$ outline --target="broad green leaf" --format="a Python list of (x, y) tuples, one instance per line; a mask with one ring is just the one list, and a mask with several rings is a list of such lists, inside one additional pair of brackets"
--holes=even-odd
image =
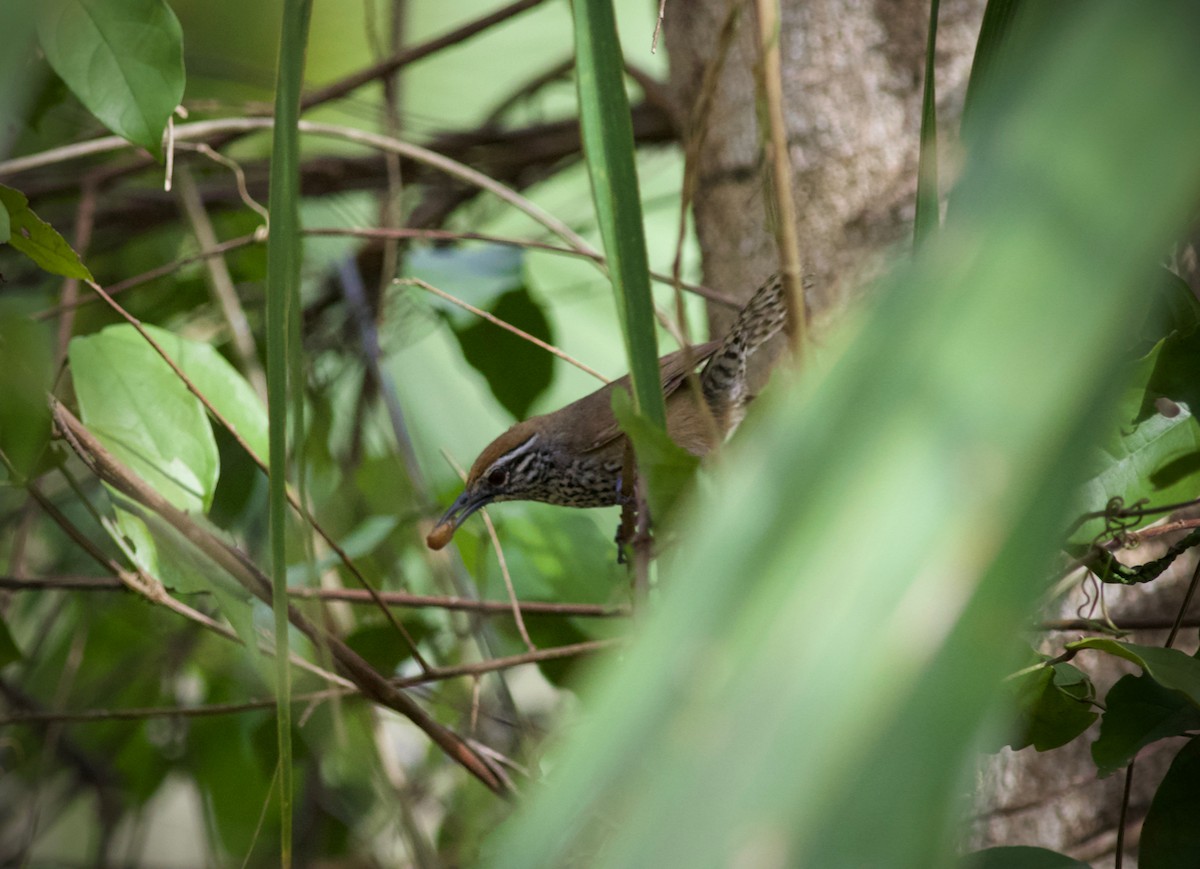
[[(517, 419), (526, 418), (534, 402), (549, 386), (553, 378), (553, 355), (516, 335), (489, 322), (475, 320), (464, 328), (455, 329), (454, 333), (462, 349), (464, 359), (485, 377), (493, 394), (503, 407)], [(540, 306), (535, 303), (524, 287), (503, 294), (488, 307), (491, 313), (502, 320), (548, 343), (554, 342), (551, 326)]]
[[(1200, 470), (1200, 426), (1188, 406), (1180, 404), (1174, 417), (1156, 413), (1121, 433), (1120, 439), (1104, 448), (1096, 462), (1102, 469), (1081, 487), (1080, 504), (1088, 511), (1103, 510), (1111, 498), (1120, 497), (1128, 507), (1143, 498), (1158, 504), (1187, 500), (1196, 496), (1198, 487), (1195, 471)], [(1094, 519), (1081, 526), (1071, 539), (1087, 543), (1103, 530), (1103, 519)]]
[(0, 198), (0, 244), (9, 242), (11, 234), (11, 222), (8, 210), (8, 205), (1, 196)]
[(129, 326), (117, 325), (94, 335), (72, 339), (69, 354), (73, 379), (84, 423), (109, 450), (180, 510), (203, 514), (210, 504), (219, 472), (219, 460), (212, 431), (202, 406), (150, 345)]
[(1142, 827), (1139, 844), (1138, 869), (1192, 869), (1200, 864), (1200, 808), (1200, 789), (1196, 786), (1200, 778), (1200, 738), (1192, 738), (1176, 756), (1156, 792)]
[(647, 423), (645, 419), (636, 415), (629, 395), (624, 389), (615, 389), (612, 394), (613, 413), (633, 444), (637, 459), (637, 466), (645, 481), (651, 514), (659, 521), (664, 520), (693, 481), (700, 460), (679, 446), (663, 431)]
[(573, 5), (579, 111), (585, 159), (592, 187), (593, 197), (625, 339), (635, 408), (653, 424), (665, 430), (665, 409), (660, 382), (656, 333), (629, 108), (624, 82), (624, 63), (610, 0), (578, 0)]
[(1034, 608), (1090, 444), (1115, 397), (1120, 360), (1113, 353), (1143, 302), (1134, 280), (1188, 219), (1200, 181), (1200, 94), (1189, 83), (1200, 77), (1200, 10), (1191, 2), (1093, 3), (1087, 15), (1052, 21), (1004, 72), (1015, 79), (1010, 100), (976, 106), (976, 130), (943, 231), (877, 291), (852, 343), (818, 384), (777, 378), (756, 402), (756, 418), (725, 450), (711, 492), (702, 490), (684, 524), (678, 558), (662, 573), (662, 597), (640, 623), (636, 643), (605, 663), (585, 701), (592, 710), (554, 761), (554, 776), (493, 839), (491, 866), (531, 868), (574, 864), (596, 867), (769, 865), (930, 869), (951, 865), (977, 736), (998, 703), (996, 683), (1017, 656), (1014, 639)]
[[(31, 475), (49, 440), (50, 432), (50, 415), (46, 397), (52, 385), (54, 374), (54, 360), (50, 330), (45, 324), (31, 318), (27, 306), (17, 300), (0, 298), (0, 378), (0, 447), (20, 475)], [(1, 466), (0, 476), (8, 476)]]
[(1155, 403), (1161, 398), (1190, 407), (1200, 407), (1200, 328), (1193, 328), (1173, 333), (1164, 338), (1151, 350), (1147, 361), (1151, 368), (1144, 382), (1144, 393), (1139, 415), (1144, 418), (1155, 412)]
[[(151, 325), (143, 325), (144, 329), (153, 337), (196, 387), (246, 442), (259, 458), (265, 461), (268, 453), (267, 414), (261, 400), (247, 381), (227, 359), (210, 344), (183, 338), (168, 331)], [(106, 330), (121, 333), (131, 340), (136, 333), (132, 326), (118, 325)]]
[(1101, 651), (1134, 663), (1156, 682), (1166, 688), (1181, 692), (1195, 706), (1200, 707), (1200, 661), (1176, 649), (1132, 644), (1101, 637), (1093, 637), (1066, 644), (1065, 648), (1074, 651), (1085, 649)]
[(43, 0), (38, 26), (39, 39), (48, 62), (89, 111), (114, 132), (161, 158), (163, 133), (169, 117), (182, 100), (185, 83), (181, 26), (165, 0)]
[(958, 869), (1090, 869), (1089, 864), (1074, 859), (1062, 854), (1038, 847), (1024, 846), (1008, 846), (991, 848), (965, 855), (958, 864)]
[(21, 653), (7, 625), (1, 617), (0, 620), (0, 669), (13, 662), (21, 659)]
[(1148, 675), (1126, 675), (1116, 682), (1105, 696), (1105, 709), (1101, 721), (1099, 737), (1092, 745), (1091, 751), (1101, 779), (1126, 766), (1143, 747), (1161, 739), (1200, 729), (1200, 710), (1181, 692), (1165, 688)]
[[(1200, 324), (1200, 301), (1182, 277), (1160, 266), (1153, 273), (1153, 278), (1147, 281), (1152, 294), (1145, 319), (1141, 326), (1140, 335), (1144, 354), (1157, 346), (1194, 333)], [(1175, 385), (1190, 390), (1186, 393), (1172, 395), (1170, 391), (1161, 393), (1175, 400), (1185, 402), (1192, 406), (1200, 406), (1200, 388), (1178, 381)]]
[(1069, 664), (1060, 664), (1039, 669), (1023, 677), (1015, 687), (1018, 710), (1018, 726), (1020, 735), (1009, 743), (1018, 750), (1032, 744), (1038, 752), (1060, 747), (1073, 740), (1087, 729), (1099, 717), (1089, 702), (1094, 696), (1094, 689), (1085, 674)]
[(51, 273), (89, 281), (93, 277), (77, 254), (59, 234), (47, 223), (43, 221), (29, 208), (27, 198), (18, 190), (0, 184), (0, 200), (7, 214), (10, 232), (7, 240), (15, 249), (23, 253), (43, 269)]

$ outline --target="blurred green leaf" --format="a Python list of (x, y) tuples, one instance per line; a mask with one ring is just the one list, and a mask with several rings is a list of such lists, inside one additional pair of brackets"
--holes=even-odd
[(1196, 822), (1200, 814), (1200, 789), (1195, 785), (1200, 779), (1200, 738), (1193, 737), (1177, 754), (1156, 792), (1142, 827), (1139, 843), (1138, 869), (1192, 869), (1200, 863), (1200, 825)]
[(1014, 687), (1018, 712), (1018, 735), (1009, 743), (1016, 751), (1031, 744), (1039, 752), (1061, 747), (1084, 732), (1098, 717), (1090, 702), (1095, 696), (1094, 688), (1086, 675), (1069, 664), (1061, 663), (1038, 669), (1020, 678)]
[(1102, 637), (1090, 637), (1082, 640), (1065, 644), (1064, 649), (1071, 651), (1090, 649), (1100, 651), (1134, 663), (1163, 687), (1181, 692), (1193, 704), (1200, 708), (1200, 661), (1176, 649), (1126, 643)]
[(641, 623), (639, 641), (606, 667), (587, 704), (597, 711), (580, 725), (554, 766), (554, 777), (491, 842), (494, 867), (724, 865), (916, 868), (950, 866), (978, 731), (998, 705), (998, 681), (1017, 655), (1015, 638), (1035, 605), (1074, 489), (1085, 475), (1085, 451), (1115, 396), (1120, 344), (1140, 303), (1135, 279), (1185, 223), (1200, 185), (1200, 94), (1191, 85), (1200, 75), (1200, 8), (1183, 1), (1135, 8), (1121, 2), (1089, 3), (1087, 14), (1037, 29), (1005, 72), (1018, 78), (1003, 103), (982, 102), (954, 205), (939, 236), (881, 288), (849, 347), (818, 385), (775, 379), (724, 454), (711, 491), (698, 498), (657, 607)]
[(594, 201), (628, 355), (635, 407), (650, 423), (665, 430), (665, 408), (660, 382), (657, 343), (640, 197), (634, 155), (632, 127), (624, 81), (624, 63), (610, 0), (579, 0), (573, 4), (576, 59), (575, 67), (584, 155), (591, 182)]
[[(417, 277), (476, 307), (489, 308), (494, 299), (507, 292), (525, 287), (524, 268), (524, 253), (520, 248), (497, 245), (473, 245), (446, 247), (417, 247), (405, 258), (405, 276)], [(476, 321), (473, 315), (454, 305), (438, 302), (446, 315), (457, 328)]]
[(1038, 847), (1024, 846), (1008, 846), (991, 848), (969, 854), (963, 857), (958, 864), (958, 869), (1090, 869), (1089, 864), (1074, 859), (1062, 854)]
[(0, 670), (8, 664), (21, 659), (22, 655), (7, 625), (1, 617), (0, 620)]
[[(273, 758), (256, 750), (252, 737), (256, 730), (271, 720), (269, 713), (254, 712), (232, 718), (194, 718), (189, 728), (185, 762), (205, 801), (208, 816), (228, 853), (242, 856), (269, 854), (278, 835), (277, 814), (263, 809), (265, 805), (276, 806), (278, 802), (278, 789), (272, 785)], [(266, 823), (260, 833), (260, 820)]]
[(190, 513), (204, 513), (211, 503), (219, 471), (219, 459), (213, 435), (203, 407), (157, 353), (131, 326), (120, 324), (94, 335), (72, 339), (69, 350), (71, 369), (84, 423), (110, 451), (139, 475), (174, 506)]
[(1105, 709), (1101, 721), (1099, 736), (1092, 745), (1091, 751), (1101, 779), (1126, 766), (1142, 748), (1158, 740), (1200, 729), (1200, 709), (1181, 692), (1167, 688), (1148, 675), (1126, 675), (1117, 681), (1105, 696)]
[(31, 475), (49, 440), (50, 432), (50, 418), (47, 396), (53, 382), (54, 364), (51, 333), (46, 325), (29, 317), (29, 306), (13, 299), (0, 299), (0, 357), (3, 361), (3, 368), (0, 372), (0, 448), (23, 477)]
[(157, 159), (162, 157), (162, 136), (169, 117), (182, 100), (185, 82), (182, 47), (182, 30), (171, 8), (162, 0), (43, 0), (38, 23), (39, 40), (48, 62), (94, 116), (119, 135), (151, 152)]
[[(394, 674), (401, 663), (412, 656), (412, 651), (410, 646), (390, 623), (365, 624), (357, 628), (346, 638), (347, 644), (367, 661), (379, 672), (386, 675)], [(404, 625), (416, 643), (421, 643), (429, 633), (428, 627), (419, 619), (408, 618), (404, 620)]]
[[(522, 338), (491, 323), (475, 320), (470, 325), (454, 331), (466, 361), (486, 378), (493, 394), (503, 407), (517, 419), (524, 419), (535, 401), (549, 386), (553, 378), (553, 355)], [(489, 308), (489, 312), (504, 321), (548, 343), (554, 340), (550, 324), (540, 306), (535, 303), (524, 287), (503, 293)]]
[(59, 234), (47, 223), (43, 221), (29, 208), (27, 198), (18, 190), (0, 184), (0, 202), (7, 214), (9, 225), (9, 235), (6, 240), (17, 250), (26, 255), (41, 268), (53, 274), (90, 281), (92, 276), (77, 254)]

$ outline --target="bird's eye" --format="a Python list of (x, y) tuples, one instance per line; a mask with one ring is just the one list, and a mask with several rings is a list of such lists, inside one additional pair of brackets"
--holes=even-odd
[(498, 468), (491, 471), (487, 476), (487, 481), (489, 485), (496, 488), (501, 487), (507, 482), (508, 475), (507, 471), (501, 468)]

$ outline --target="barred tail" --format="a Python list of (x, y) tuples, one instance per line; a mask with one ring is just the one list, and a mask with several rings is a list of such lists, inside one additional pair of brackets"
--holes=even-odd
[(786, 322), (786, 307), (783, 284), (779, 274), (771, 276), (755, 293), (739, 313), (732, 327), (723, 340), (719, 348), (706, 365), (701, 375), (701, 384), (707, 404), (717, 413), (725, 409), (732, 410), (740, 420), (741, 410), (748, 398), (746, 368), (749, 357), (781, 330)]

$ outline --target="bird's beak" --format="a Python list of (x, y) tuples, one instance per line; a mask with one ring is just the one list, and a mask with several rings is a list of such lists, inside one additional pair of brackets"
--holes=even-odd
[(468, 488), (463, 491), (428, 534), (426, 540), (428, 547), (433, 550), (440, 550), (450, 542), (457, 528), (468, 517), (492, 501), (491, 496), (473, 492)]

